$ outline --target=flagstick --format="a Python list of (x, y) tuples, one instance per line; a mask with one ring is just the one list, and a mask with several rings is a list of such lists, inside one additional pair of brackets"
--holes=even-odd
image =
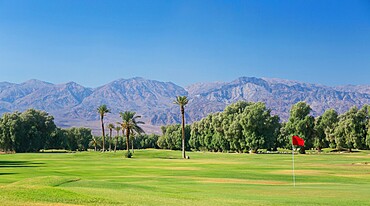
[(294, 145), (292, 145), (293, 150), (292, 151), (293, 167), (293, 184), (295, 188), (295, 178), (294, 165)]

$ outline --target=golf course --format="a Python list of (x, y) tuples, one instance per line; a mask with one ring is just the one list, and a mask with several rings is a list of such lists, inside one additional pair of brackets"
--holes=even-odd
[(134, 157), (130, 159), (123, 157), (123, 151), (113, 152), (39, 153), (0, 154), (0, 205), (138, 205), (370, 205), (369, 193), (370, 189), (370, 151), (359, 151), (351, 153), (310, 153), (303, 155), (295, 155), (295, 165), (296, 187), (293, 186), (292, 169), (292, 154), (247, 154), (229, 153), (187, 152), (191, 159), (181, 159), (181, 151), (160, 150), (149, 149), (145, 150), (135, 150)]

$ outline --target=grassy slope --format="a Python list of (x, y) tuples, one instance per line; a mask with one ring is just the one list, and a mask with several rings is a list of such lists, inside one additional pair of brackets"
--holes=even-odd
[(291, 170), (292, 166), (291, 155), (251, 155), (245, 154), (189, 153), (191, 160), (180, 160), (181, 152), (157, 150), (135, 151), (134, 159), (122, 159), (123, 152), (113, 153), (104, 153), (92, 152), (61, 154), (22, 154), (0, 155), (0, 205), (80, 205), (257, 205), (370, 205), (370, 201), (368, 197), (370, 190), (370, 155), (365, 152), (350, 154), (296, 155), (295, 161), (297, 186), (293, 188)]

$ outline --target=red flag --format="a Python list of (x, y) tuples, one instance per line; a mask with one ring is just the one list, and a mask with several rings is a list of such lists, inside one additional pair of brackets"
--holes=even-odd
[(304, 146), (304, 140), (298, 136), (292, 136), (292, 141), (293, 145)]

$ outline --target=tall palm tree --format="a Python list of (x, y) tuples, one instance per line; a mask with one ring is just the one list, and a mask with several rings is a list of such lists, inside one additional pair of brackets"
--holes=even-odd
[(115, 143), (114, 152), (116, 152), (117, 144), (118, 142), (119, 132), (122, 128), (120, 126), (116, 126), (115, 129), (117, 133), (116, 138), (115, 136), (116, 140)]
[(110, 123), (109, 125), (108, 123), (108, 128), (110, 132), (109, 135), (109, 151), (111, 151), (111, 144), (112, 136), (112, 132), (115, 127), (114, 124)]
[(143, 129), (138, 125), (141, 124), (145, 124), (145, 123), (141, 121), (137, 121), (138, 118), (141, 118), (141, 116), (135, 116), (136, 114), (136, 112), (130, 111), (126, 111), (124, 112), (120, 112), (120, 115), (122, 119), (122, 123), (120, 123), (123, 131), (125, 131), (126, 137), (126, 144), (127, 152), (129, 152), (129, 138), (131, 133), (135, 132), (139, 134), (141, 133), (145, 133)]
[(101, 124), (102, 130), (102, 150), (104, 153), (105, 149), (105, 138), (104, 123), (103, 119), (104, 119), (105, 114), (110, 112), (110, 111), (105, 104), (102, 105), (97, 108), (97, 110), (100, 115)]
[(179, 105), (180, 107), (182, 118), (182, 157), (185, 158), (186, 158), (185, 153), (185, 113), (184, 106), (188, 104), (188, 100), (186, 96), (177, 96), (175, 101), (172, 103)]

